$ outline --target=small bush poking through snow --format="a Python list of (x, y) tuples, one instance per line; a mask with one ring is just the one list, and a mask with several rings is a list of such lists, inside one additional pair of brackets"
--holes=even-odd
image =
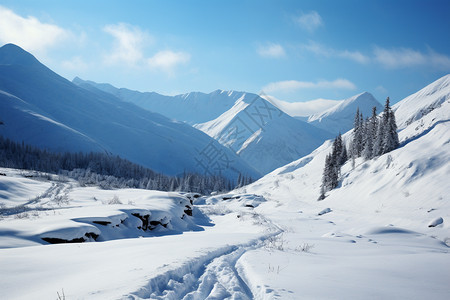
[(282, 235), (275, 235), (277, 236), (272, 236), (266, 239), (265, 242), (265, 246), (264, 244), (265, 249), (270, 250), (268, 251), (275, 250), (284, 251), (286, 246), (287, 242)]
[(26, 212), (22, 212), (24, 213), (19, 213), (15, 215), (14, 216), (15, 219), (28, 219), (30, 217), (28, 213)]
[(300, 245), (295, 248), (295, 251), (300, 252), (304, 252), (309, 253), (311, 249), (312, 249), (316, 246), (313, 244), (303, 243), (305, 244)]
[(107, 202), (107, 204), (112, 205), (118, 204), (122, 204), (122, 203), (117, 195), (114, 195), (112, 199)]

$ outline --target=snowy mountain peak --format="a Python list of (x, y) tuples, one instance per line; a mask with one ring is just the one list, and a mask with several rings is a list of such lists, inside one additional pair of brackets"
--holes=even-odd
[(6, 44), (0, 48), (0, 65), (24, 65), (28, 66), (37, 65), (42, 65), (34, 56), (15, 44)]
[(344, 112), (342, 111), (351, 110), (353, 114), (356, 112), (356, 108), (360, 107), (360, 110), (364, 110), (364, 108), (369, 107), (370, 109), (374, 106), (379, 106), (380, 104), (374, 97), (373, 95), (367, 92), (364, 92), (353, 96), (341, 102), (335, 106), (319, 114), (316, 114), (309, 117), (308, 121), (311, 122), (318, 120), (320, 121), (323, 118), (332, 116), (339, 112)]
[(357, 109), (366, 117), (370, 115), (373, 107), (376, 107), (378, 112), (380, 112), (382, 108), (381, 104), (375, 99), (373, 95), (367, 92), (363, 92), (347, 99), (328, 109), (321, 113), (310, 116), (308, 122), (315, 126), (331, 132), (336, 135), (340, 132), (343, 133), (349, 130), (353, 127), (353, 120)]
[(241, 96), (230, 109), (215, 119), (195, 126), (215, 139), (225, 146), (233, 150), (249, 164), (264, 174), (273, 170), (310, 152), (324, 140), (330, 137), (329, 133), (304, 122), (293, 118), (282, 111), (270, 102), (255, 94), (249, 93), (241, 93)]

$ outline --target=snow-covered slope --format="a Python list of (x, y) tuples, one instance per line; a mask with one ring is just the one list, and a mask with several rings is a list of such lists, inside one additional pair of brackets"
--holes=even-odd
[(17, 138), (41, 148), (51, 148), (57, 151), (64, 151), (66, 150), (87, 152), (91, 151), (102, 152), (106, 150), (95, 141), (82, 133), (75, 130), (46, 116), (45, 112), (40, 112), (39, 108), (33, 106), (23, 100), (3, 91), (0, 91), (0, 121), (4, 123), (0, 127), (0, 134), (6, 137)]
[(440, 107), (442, 104), (450, 99), (450, 73), (417, 92), (407, 97), (392, 107), (395, 112), (398, 127), (400, 131), (415, 121), (421, 118), (435, 109)]
[[(105, 191), (92, 187), (84, 188), (56, 176), (51, 179), (30, 177), (27, 172), (0, 168), (0, 245), (14, 247), (0, 250), (0, 290), (4, 299), (37, 299), (58, 298), (57, 293), (68, 299), (402, 299), (449, 299), (450, 189), (448, 182), (450, 175), (450, 99), (445, 95), (449, 90), (438, 81), (425, 89), (424, 97), (406, 98), (407, 106), (398, 103), (396, 113), (400, 125), (414, 115), (418, 116), (399, 131), (401, 147), (374, 160), (349, 162), (343, 166), (341, 184), (321, 201), (317, 201), (325, 157), (332, 149), (329, 140), (309, 155), (276, 170), (250, 185), (225, 195), (216, 195), (194, 198), (193, 217), (180, 218), (181, 205), (186, 205), (190, 195), (140, 190), (123, 190)], [(42, 245), (42, 234), (69, 236), (70, 228), (95, 228), (106, 241), (93, 243), (91, 231), (81, 231), (89, 242), (73, 244)], [(158, 225), (160, 230), (156, 235), (133, 226), (143, 224), (140, 218), (128, 213), (134, 210), (149, 211), (149, 220), (160, 213), (180, 222), (174, 228), (180, 233)], [(417, 114), (437, 101), (441, 103), (425, 114)], [(342, 137), (349, 139), (348, 133)]]
[(234, 151), (248, 163), (264, 174), (273, 170), (310, 152), (324, 141), (331, 136), (328, 132), (324, 131), (302, 121), (292, 118), (270, 103), (257, 95), (248, 93), (239, 98), (233, 107), (214, 120), (195, 126)]
[[(117, 154), (134, 162), (170, 175), (180, 174), (186, 171), (205, 173), (221, 174), (230, 178), (237, 178), (239, 172), (258, 179), (259, 173), (249, 166), (232, 152), (218, 143), (202, 132), (184, 123), (173, 121), (159, 114), (150, 112), (130, 103), (124, 102), (110, 94), (96, 90), (87, 90), (77, 86), (56, 74), (36, 60), (33, 56), (15, 45), (9, 44), (0, 48), (0, 86), (2, 102), (1, 120), (5, 119), (0, 127), (0, 134), (16, 141), (20, 141), (58, 151), (97, 151), (101, 150)], [(220, 160), (212, 160), (204, 153), (213, 148)]]
[[(310, 154), (267, 175), (253, 184), (237, 191), (263, 195), (268, 201), (257, 208), (258, 212), (270, 217), (287, 230), (283, 237), (287, 250), (273, 254), (260, 250), (245, 253), (241, 261), (241, 267), (247, 275), (254, 295), (264, 296), (264, 286), (279, 293), (288, 290), (308, 298), (374, 298), (420, 299), (431, 296), (441, 300), (449, 296), (448, 279), (450, 236), (450, 159), (450, 89), (448, 83), (449, 76), (445, 76), (417, 93), (402, 100), (396, 106), (396, 113), (399, 124), (402, 129), (399, 133), (401, 147), (370, 161), (356, 160), (353, 168), (351, 160), (343, 166), (341, 184), (322, 201), (318, 200), (325, 157), (331, 150), (331, 142), (327, 142)], [(265, 269), (256, 262), (270, 260), (272, 266), (281, 266), (277, 276), (261, 275)], [(327, 284), (327, 289), (320, 288), (325, 277)], [(296, 254), (296, 249), (301, 252), (313, 253), (300, 255)], [(301, 267), (301, 272), (296, 272), (294, 266)], [(297, 273), (295, 282), (289, 278)], [(383, 289), (373, 287), (374, 281)], [(343, 139), (351, 137), (348, 132)]]
[[(171, 299), (182, 299), (186, 294), (187, 300), (196, 295), (198, 299), (205, 299), (208, 294), (222, 300), (225, 292), (246, 300), (248, 291), (235, 271), (233, 265), (246, 248), (251, 249), (277, 231), (257, 223), (251, 214), (251, 208), (241, 207), (248, 212), (225, 214), (218, 209), (208, 217), (191, 204), (198, 195), (182, 193), (131, 189), (113, 190), (102, 190), (96, 187), (80, 187), (77, 182), (50, 174), (39, 174), (22, 170), (0, 168), (0, 279), (0, 287), (2, 299)], [(254, 199), (254, 195), (241, 195), (241, 199), (247, 199), (243, 204)]]
[(96, 83), (92, 81), (85, 81), (77, 77), (73, 79), (73, 83), (85, 87), (89, 85), (108, 93), (112, 94), (124, 101), (130, 102), (150, 111), (155, 112), (176, 120), (186, 122), (190, 124), (202, 123), (214, 119), (233, 106), (236, 101), (245, 93), (241, 92), (217, 90), (208, 94), (199, 92), (194, 92), (173, 96), (167, 96), (152, 92), (143, 92), (135, 91), (124, 88), (117, 88), (109, 84)]
[(358, 108), (365, 118), (372, 115), (372, 109), (375, 105), (377, 112), (380, 112), (382, 108), (381, 104), (368, 92), (365, 92), (349, 98), (340, 102), (334, 106), (318, 114), (311, 115), (308, 119), (309, 123), (319, 128), (329, 131), (335, 135), (346, 132), (352, 128), (353, 128), (354, 117)]

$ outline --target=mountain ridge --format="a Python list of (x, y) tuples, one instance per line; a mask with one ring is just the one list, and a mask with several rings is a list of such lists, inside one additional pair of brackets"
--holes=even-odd
[[(84, 146), (78, 145), (71, 146), (70, 135), (65, 138), (66, 145), (58, 140), (51, 140), (51, 132), (41, 132), (39, 125), (43, 125), (42, 120), (46, 119), (46, 129), (61, 132), (61, 126), (55, 127), (56, 122), (62, 124), (95, 141), (100, 148), (167, 175), (176, 175), (185, 172), (223, 172), (224, 177), (237, 178), (239, 172), (256, 179), (261, 175), (230, 151), (200, 131), (180, 122), (173, 121), (162, 115), (145, 110), (131, 103), (125, 102), (109, 94), (87, 90), (68, 81), (38, 62), (31, 66), (16, 60), (17, 64), (0, 65), (0, 89), (27, 103), (19, 107), (10, 101), (2, 101), (2, 105), (8, 105), (9, 109), (14, 111), (23, 118), (34, 118), (29, 125), (34, 123), (35, 127), (24, 127), (17, 121), (14, 129), (9, 127), (12, 123), (0, 127), (0, 132), (17, 141), (26, 137), (25, 142), (36, 142), (40, 134), (46, 133), (49, 149), (69, 151), (72, 149), (99, 151), (98, 147), (84, 139), (77, 141), (84, 141)], [(198, 162), (206, 158), (202, 156), (202, 149), (209, 147), (213, 147), (223, 155), (229, 157), (232, 164), (227, 164), (224, 170), (202, 165)], [(31, 135), (26, 131), (31, 128), (37, 130), (36, 135)], [(19, 49), (8, 45), (7, 50)], [(58, 149), (60, 145), (65, 145), (63, 149)], [(36, 120), (36, 113), (40, 115)]]

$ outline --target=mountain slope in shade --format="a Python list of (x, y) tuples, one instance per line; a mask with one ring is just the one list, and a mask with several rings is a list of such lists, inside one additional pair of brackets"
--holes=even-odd
[(41, 148), (48, 148), (60, 152), (69, 150), (76, 152), (87, 152), (91, 151), (98, 152), (107, 152), (110, 150), (103, 147), (95, 141), (82, 133), (71, 128), (50, 118), (45, 116), (45, 113), (23, 100), (3, 91), (0, 91), (0, 120), (3, 124), (0, 127), (0, 135), (19, 141), (22, 140), (28, 143)]
[(238, 99), (245, 93), (241, 92), (217, 90), (209, 94), (198, 92), (194, 92), (173, 96), (167, 96), (152, 92), (140, 92), (131, 90), (124, 88), (117, 88), (109, 84), (100, 83), (96, 83), (92, 81), (85, 81), (77, 77), (72, 82), (83, 87), (90, 85), (100, 90), (114, 95), (124, 101), (132, 103), (153, 112), (159, 113), (169, 118), (186, 122), (190, 124), (202, 123), (214, 119), (233, 106), (237, 99)]
[(378, 114), (382, 110), (382, 106), (369, 92), (365, 92), (347, 99), (328, 109), (321, 113), (312, 115), (308, 119), (309, 123), (317, 127), (328, 131), (336, 135), (340, 133), (344, 133), (354, 127), (354, 117), (358, 108), (365, 118), (371, 116), (373, 107), (376, 106)]
[(293, 118), (283, 112), (264, 99), (254, 94), (247, 93), (242, 95), (233, 107), (214, 120), (194, 126), (217, 140), (222, 144), (233, 150), (247, 162), (262, 173), (267, 173), (310, 152), (331, 135), (327, 132), (304, 122)]
[[(107, 93), (86, 90), (68, 81), (41, 64), (30, 54), (15, 45), (9, 44), (0, 48), (0, 90), (4, 91), (2, 98), (9, 100), (1, 102), (4, 108), (20, 117), (29, 118), (21, 122), (5, 122), (0, 127), (0, 133), (16, 141), (21, 141), (53, 150), (61, 151), (82, 150), (96, 151), (100, 149), (113, 153), (159, 172), (171, 175), (181, 174), (186, 171), (202, 173), (207, 172), (224, 175), (230, 178), (237, 178), (239, 172), (257, 179), (259, 174), (231, 151), (218, 143), (205, 134), (186, 124), (172, 121), (161, 115), (153, 113), (121, 100)], [(224, 159), (212, 161), (204, 152), (211, 148)], [(28, 123), (31, 127), (23, 126)]]

